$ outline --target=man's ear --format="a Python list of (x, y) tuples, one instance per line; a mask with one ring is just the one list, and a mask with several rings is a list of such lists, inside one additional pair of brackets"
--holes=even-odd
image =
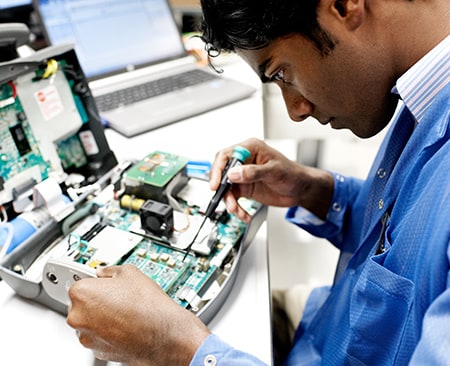
[(359, 27), (363, 23), (365, 15), (365, 0), (334, 0), (330, 2), (330, 9), (333, 14), (340, 19), (341, 22), (344, 22), (349, 30), (353, 30)]

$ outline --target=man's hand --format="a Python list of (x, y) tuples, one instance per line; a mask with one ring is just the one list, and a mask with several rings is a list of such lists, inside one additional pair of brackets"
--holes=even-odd
[(97, 272), (98, 278), (81, 279), (70, 288), (69, 295), (72, 302), (67, 317), (67, 323), (76, 330), (80, 341), (84, 346), (93, 350), (97, 358), (112, 361), (124, 362), (131, 366), (146, 365), (188, 365), (197, 349), (210, 333), (206, 326), (194, 315), (177, 304), (153, 281), (132, 265), (124, 265), (99, 268)]
[[(234, 214), (248, 223), (250, 216), (236, 203), (239, 197), (251, 198), (263, 204), (282, 207), (302, 206), (324, 219), (328, 210), (333, 195), (334, 183), (332, 175), (322, 170), (301, 165), (289, 159), (279, 152), (260, 140), (253, 138), (238, 144), (250, 150), (251, 154), (244, 165), (229, 169), (228, 178), (234, 183), (225, 197), (225, 203), (229, 212)], [(219, 185), (222, 173), (227, 161), (231, 159), (234, 145), (217, 153), (211, 172), (210, 185), (212, 190), (216, 190)]]

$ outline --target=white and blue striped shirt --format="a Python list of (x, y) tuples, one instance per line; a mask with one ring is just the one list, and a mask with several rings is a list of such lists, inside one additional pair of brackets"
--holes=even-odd
[(427, 109), (432, 103), (434, 98), (442, 89), (446, 85), (450, 82), (450, 36), (447, 37), (415, 64), (397, 80), (396, 89), (405, 104), (416, 119), (419, 124)]

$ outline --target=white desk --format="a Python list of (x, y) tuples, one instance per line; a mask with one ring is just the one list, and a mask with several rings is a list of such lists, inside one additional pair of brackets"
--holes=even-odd
[[(18, 297), (4, 282), (0, 282), (0, 365), (37, 366), (88, 366), (105, 364), (95, 360), (91, 352), (80, 345), (73, 330), (66, 325), (65, 317), (38, 304)], [(127, 139), (111, 130), (106, 131), (107, 137), (119, 160), (131, 158), (139, 158), (156, 149), (187, 156), (193, 159), (212, 160), (217, 150), (252, 136), (263, 137), (263, 131), (261, 99), (259, 92), (253, 97), (203, 115), (156, 130), (133, 138)], [(271, 359), (270, 314), (266, 229), (265, 223), (258, 232), (253, 243), (243, 257), (235, 284), (223, 306), (210, 324), (210, 329), (235, 347), (253, 354), (269, 364)], [(244, 72), (246, 78), (251, 77), (250, 73)], [(240, 77), (235, 72), (234, 77)]]

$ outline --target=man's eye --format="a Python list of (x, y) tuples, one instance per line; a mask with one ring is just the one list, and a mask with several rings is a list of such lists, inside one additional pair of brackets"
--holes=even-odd
[(285, 83), (287, 82), (285, 78), (284, 72), (285, 71), (281, 70), (280, 71), (273, 75), (271, 79), (273, 80), (271, 81), (282, 81), (280, 82)]

